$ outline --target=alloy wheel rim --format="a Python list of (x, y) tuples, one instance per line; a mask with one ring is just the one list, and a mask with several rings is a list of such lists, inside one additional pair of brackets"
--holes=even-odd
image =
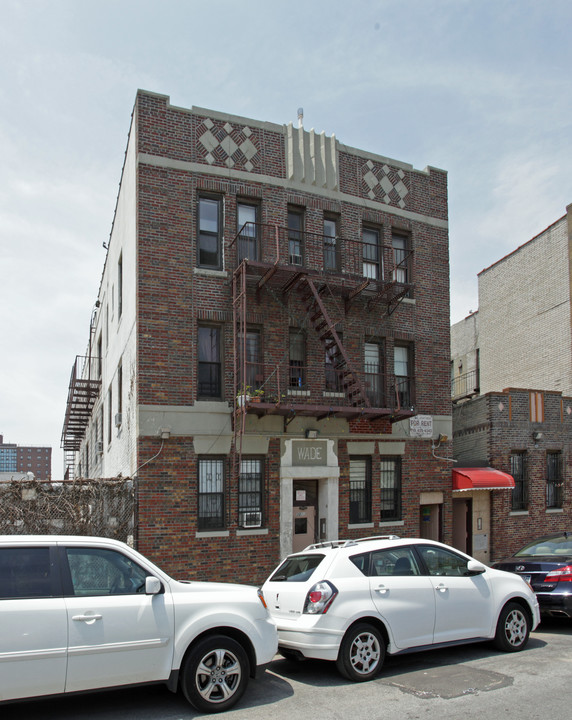
[(514, 609), (507, 617), (505, 625), (505, 631), (508, 642), (513, 646), (518, 646), (525, 640), (526, 634), (526, 620), (522, 612)]
[(362, 633), (355, 638), (352, 644), (350, 652), (350, 659), (352, 666), (356, 672), (362, 675), (366, 675), (372, 672), (378, 664), (380, 659), (381, 650), (379, 642), (375, 635), (368, 632)]
[(227, 649), (215, 649), (206, 654), (201, 660), (197, 668), (195, 677), (197, 690), (204, 699), (212, 703), (220, 703), (229, 699), (238, 689), (242, 675), (241, 667), (237, 657)]

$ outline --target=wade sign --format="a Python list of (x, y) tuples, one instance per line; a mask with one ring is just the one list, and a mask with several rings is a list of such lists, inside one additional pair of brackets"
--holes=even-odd
[(292, 466), (314, 466), (326, 464), (327, 448), (327, 441), (311, 441), (313, 442), (292, 441)]

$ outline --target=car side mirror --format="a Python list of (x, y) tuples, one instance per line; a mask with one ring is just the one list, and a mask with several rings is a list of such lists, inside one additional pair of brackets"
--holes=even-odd
[(467, 570), (469, 575), (476, 575), (484, 573), (487, 569), (485, 565), (477, 560), (472, 559), (467, 562)]
[(156, 595), (161, 593), (163, 589), (162, 583), (159, 579), (153, 576), (148, 576), (145, 580), (145, 595)]

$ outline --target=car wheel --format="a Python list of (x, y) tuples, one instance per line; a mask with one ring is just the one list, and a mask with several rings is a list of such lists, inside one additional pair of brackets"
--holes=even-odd
[(227, 710), (239, 700), (247, 686), (250, 669), (247, 654), (238, 642), (226, 636), (218, 635), (205, 638), (192, 648), (183, 665), (181, 675), (181, 687), (186, 698), (197, 710), (208, 713), (214, 713)]
[(342, 641), (337, 661), (337, 668), (344, 677), (355, 682), (367, 681), (373, 679), (380, 670), (384, 662), (386, 650), (385, 643), (379, 630), (372, 625), (364, 623), (358, 623), (350, 628), (346, 633)]
[(499, 617), (494, 642), (497, 648), (506, 652), (515, 652), (523, 649), (527, 644), (530, 632), (530, 622), (528, 613), (524, 610), (522, 606), (515, 602), (506, 604), (502, 610)]

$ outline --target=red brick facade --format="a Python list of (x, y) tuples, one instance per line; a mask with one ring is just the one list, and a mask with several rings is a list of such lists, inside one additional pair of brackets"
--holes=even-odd
[[(255, 203), (260, 224), (287, 228), (289, 207), (303, 209), (306, 263), (318, 262), (323, 246), (324, 218), (332, 214), (337, 218), (339, 237), (360, 241), (363, 227), (370, 226), (380, 233), (384, 267), (392, 268), (392, 233), (402, 233), (413, 250), (410, 271), (414, 289), (407, 299), (390, 308), (358, 294), (347, 303), (347, 295), (323, 292), (323, 303), (343, 338), (343, 345), (353, 364), (362, 367), (365, 342), (379, 344), (383, 372), (394, 373), (394, 346), (407, 346), (415, 388), (411, 413), (447, 419), (451, 413), (449, 385), (449, 284), (446, 173), (431, 168), (422, 172), (396, 162), (341, 146), (337, 150), (337, 188), (289, 177), (285, 128), (216, 113), (173, 108), (165, 97), (139, 92), (133, 119), (137, 152), (137, 359), (136, 382), (139, 406), (193, 409), (197, 404), (198, 328), (201, 323), (218, 328), (222, 340), (222, 389), (219, 401), (226, 409), (232, 429), (235, 389), (232, 274), (237, 265), (237, 201)], [(227, 428), (223, 434), (231, 448), (224, 456), (224, 526), (214, 533), (198, 533), (198, 455), (193, 435), (173, 430), (164, 442), (156, 435), (139, 434), (137, 465), (141, 466), (160, 451), (160, 460), (148, 462), (139, 472), (138, 548), (178, 577), (262, 582), (289, 543), (284, 524), (284, 494), (280, 489), (285, 440), (304, 437), (304, 429), (320, 424), (320, 439), (333, 440), (339, 478), (337, 535), (346, 538), (391, 532), (412, 536), (421, 533), (420, 500), (422, 493), (441, 493), (442, 540), (451, 540), (451, 464), (432, 457), (430, 440), (410, 437), (407, 414), (395, 423), (396, 415), (332, 417), (274, 415), (270, 408), (266, 414), (249, 413), (245, 436), (267, 444), (267, 451), (247, 454), (263, 457), (263, 527), (249, 532), (238, 526), (238, 489), (233, 469), (236, 432)], [(245, 323), (261, 334), (263, 362), (270, 378), (289, 353), (289, 330), (303, 328), (307, 313), (296, 290), (287, 295), (272, 280), (256, 288), (248, 286)], [(371, 462), (371, 524), (350, 527), (349, 459), (348, 442), (363, 442)], [(201, 195), (220, 199), (222, 232), (221, 271), (209, 272), (198, 269), (198, 201)], [(380, 526), (380, 463), (385, 444), (401, 461), (401, 518)], [(311, 328), (304, 329), (308, 367), (324, 367), (324, 347)], [(323, 375), (308, 373), (308, 394), (322, 389)], [(213, 434), (213, 447), (223, 436)], [(450, 445), (443, 445), (440, 454), (446, 455)]]

